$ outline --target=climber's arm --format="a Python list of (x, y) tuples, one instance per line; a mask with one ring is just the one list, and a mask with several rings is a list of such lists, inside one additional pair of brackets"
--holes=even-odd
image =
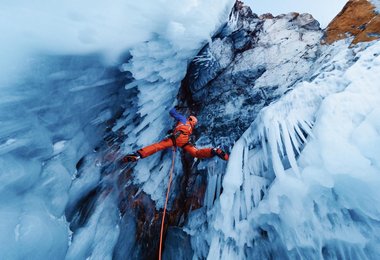
[(179, 121), (184, 124), (186, 124), (187, 119), (186, 118), (185, 116), (177, 112), (175, 108), (172, 108), (169, 112), (169, 113), (175, 120)]

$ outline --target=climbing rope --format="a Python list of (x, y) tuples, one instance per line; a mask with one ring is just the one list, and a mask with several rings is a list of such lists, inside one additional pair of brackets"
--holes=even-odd
[(161, 260), (162, 254), (162, 249), (163, 235), (165, 218), (167, 206), (169, 195), (172, 180), (172, 176), (174, 168), (176, 152), (176, 148), (174, 147), (173, 146), (172, 155), (172, 163), (169, 176), (168, 188), (167, 189), (166, 197), (163, 214), (161, 226), (160, 236), (159, 253), (159, 260)]

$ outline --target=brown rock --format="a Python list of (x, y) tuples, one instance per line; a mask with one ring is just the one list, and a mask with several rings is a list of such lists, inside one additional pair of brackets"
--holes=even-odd
[(272, 19), (275, 17), (270, 13), (266, 13), (259, 16), (259, 18), (263, 20), (268, 19)]
[(336, 41), (349, 37), (354, 36), (353, 44), (375, 40), (380, 38), (380, 15), (375, 12), (375, 7), (367, 0), (349, 0), (342, 10), (332, 21), (326, 28), (326, 32), (325, 43), (330, 44)]

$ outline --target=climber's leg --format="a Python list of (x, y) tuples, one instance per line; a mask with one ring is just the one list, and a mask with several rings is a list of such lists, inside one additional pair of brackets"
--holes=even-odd
[(212, 148), (208, 148), (198, 149), (193, 145), (191, 144), (187, 144), (181, 148), (185, 149), (184, 150), (192, 156), (196, 158), (200, 158), (201, 159), (206, 158), (210, 158), (214, 156), (214, 154), (212, 154)]
[(169, 138), (145, 147), (138, 150), (137, 153), (143, 158), (147, 157), (157, 152), (162, 150), (173, 146), (173, 141)]

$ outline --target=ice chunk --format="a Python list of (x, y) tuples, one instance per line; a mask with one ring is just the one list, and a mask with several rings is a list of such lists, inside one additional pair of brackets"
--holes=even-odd
[(40, 259), (46, 257), (53, 258), (59, 255), (64, 256), (68, 247), (67, 238), (67, 234), (68, 230), (65, 221), (61, 219), (57, 219), (53, 217), (45, 210), (44, 203), (37, 197), (31, 194), (27, 197), (9, 198), (5, 201), (3, 196), (0, 205), (0, 227), (2, 231), (0, 237), (1, 244), (0, 247), (2, 257), (9, 259)]
[(32, 188), (35, 183), (39, 180), (41, 171), (41, 163), (36, 160), (29, 160), (17, 159), (11, 156), (2, 156), (0, 159), (0, 193), (6, 193), (11, 192), (16, 193), (22, 193), (27, 191)]

